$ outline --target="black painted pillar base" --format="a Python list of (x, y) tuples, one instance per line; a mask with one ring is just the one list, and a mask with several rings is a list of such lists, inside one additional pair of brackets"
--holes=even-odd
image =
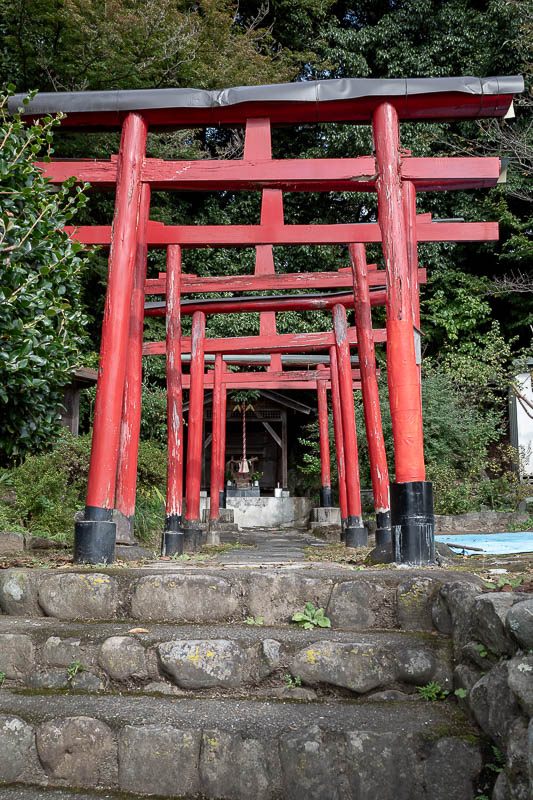
[(344, 542), (345, 538), (345, 532), (347, 525), (347, 519), (345, 518), (341, 518), (341, 522), (340, 539), (341, 542)]
[(322, 486), (320, 489), (320, 507), (333, 507), (333, 496), (332, 491), (330, 486)]
[(161, 556), (183, 555), (184, 540), (183, 531), (181, 527), (182, 520), (182, 516), (177, 514), (171, 514), (166, 516), (165, 523), (165, 529), (162, 535), (161, 550)]
[(349, 516), (346, 522), (346, 526), (344, 530), (344, 543), (346, 547), (356, 548), (368, 545), (368, 532), (367, 528), (363, 526), (363, 521), (361, 516)]
[(432, 483), (424, 481), (390, 484), (391, 502), (392, 541), (394, 558), (397, 563), (426, 564), (433, 563), (435, 558), (433, 497)]
[(185, 553), (198, 552), (200, 551), (202, 546), (203, 532), (200, 526), (200, 520), (185, 520), (183, 523), (183, 549)]
[(74, 544), (74, 553), (73, 557), (74, 563), (87, 564), (111, 564), (115, 559), (116, 524), (111, 521), (112, 510), (89, 506), (85, 507), (85, 519), (75, 523)]
[(166, 516), (165, 521), (165, 532), (182, 532), (182, 516), (177, 514), (171, 514)]
[(225, 490), (219, 490), (219, 508), (226, 508), (226, 494)]
[(184, 551), (184, 536), (183, 531), (167, 530), (163, 532), (162, 538), (161, 555), (166, 556), (182, 555)]
[(392, 539), (391, 528), (391, 515), (389, 511), (384, 512), (376, 512), (376, 521), (377, 525), (375, 538), (376, 542), (376, 546), (378, 546), (391, 543)]

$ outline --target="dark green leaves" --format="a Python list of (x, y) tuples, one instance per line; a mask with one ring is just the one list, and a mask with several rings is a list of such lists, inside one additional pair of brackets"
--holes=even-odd
[(80, 280), (89, 257), (61, 230), (66, 223), (87, 201), (82, 187), (72, 191), (72, 182), (56, 191), (33, 163), (43, 149), (50, 145), (57, 120), (49, 117), (31, 126), (24, 126), (19, 116), (9, 117), (6, 112), (7, 96), (0, 97), (0, 140), (3, 144), (0, 171), (0, 258), (1, 280), (0, 329), (0, 398), (5, 405), (0, 420), (0, 463), (7, 463), (46, 446), (57, 434), (59, 413), (64, 387), (79, 361), (80, 348), (84, 340), (84, 314), (79, 310)]

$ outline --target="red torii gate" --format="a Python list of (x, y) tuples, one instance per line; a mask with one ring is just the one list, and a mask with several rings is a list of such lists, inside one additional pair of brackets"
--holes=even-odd
[[(249, 388), (251, 383), (263, 386), (310, 389), (314, 383), (319, 397), (319, 412), (323, 460), (322, 481), (322, 500), (330, 506), (329, 449), (327, 442), (327, 409), (324, 395), (328, 387), (332, 389), (332, 398), (338, 393), (342, 434), (337, 431), (338, 454), (342, 465), (348, 460), (349, 470), (339, 466), (341, 489), (341, 508), (344, 538), (348, 545), (356, 546), (367, 542), (367, 535), (362, 523), (353, 396), (353, 390), (361, 385), (352, 381), (361, 375), (351, 370), (349, 343), (355, 336), (353, 330), (350, 338), (343, 303), (353, 305), (353, 295), (321, 298), (312, 297), (243, 298), (240, 305), (226, 305), (225, 310), (234, 312), (258, 306), (263, 314), (295, 307), (301, 308), (330, 307), (334, 316), (334, 331), (316, 334), (276, 335), (211, 340), (205, 339), (205, 313), (220, 313), (220, 302), (207, 300), (197, 301), (185, 307), (179, 301), (180, 249), (177, 245), (168, 248), (167, 297), (165, 308), (167, 327), (167, 342), (144, 344), (143, 353), (167, 353), (168, 431), (167, 517), (163, 548), (166, 553), (179, 552), (183, 546), (184, 534), (188, 545), (198, 537), (200, 482), (201, 436), (205, 379), (203, 359), (206, 349), (216, 353), (213, 386), (214, 404), (213, 449), (211, 483), (211, 520), (218, 518), (218, 492), (222, 482), (223, 459), (220, 454), (222, 436), (220, 415), (223, 388), (229, 384)], [(222, 370), (222, 353), (238, 350), (249, 353), (254, 349), (263, 350), (267, 341), (270, 349), (281, 351), (331, 347), (331, 370), (323, 367), (318, 374), (272, 371), (282, 363), (280, 358), (263, 373), (246, 373), (224, 374)], [(181, 391), (187, 385), (180, 371), (181, 355), (190, 349), (191, 355), (189, 430), (187, 457), (187, 512), (182, 520), (182, 496), (183, 450), (181, 412)], [(194, 316), (189, 348), (181, 338), (180, 315), (185, 308)], [(376, 470), (388, 484), (384, 445), (381, 452), (384, 458)], [(148, 314), (159, 313), (164, 309), (149, 303)], [(385, 331), (375, 331), (377, 340), (385, 340)], [(375, 434), (375, 438), (382, 436), (381, 428)], [(133, 510), (129, 508), (123, 512), (128, 516)]]
[[(277, 244), (355, 244), (382, 241), (386, 269), (388, 377), (395, 449), (396, 480), (391, 486), (391, 513), (395, 559), (421, 563), (433, 560), (433, 519), (431, 485), (425, 481), (419, 375), (415, 357), (413, 322), (417, 318), (416, 241), (467, 241), (498, 238), (495, 223), (439, 223), (419, 221), (414, 218), (414, 191), (468, 188), (494, 185), (500, 176), (498, 159), (417, 159), (400, 150), (399, 121), (501, 116), (508, 112), (514, 93), (524, 90), (520, 77), (321, 81), (277, 86), (243, 87), (214, 93), (187, 89), (41, 94), (23, 110), (28, 119), (61, 110), (68, 113), (62, 125), (77, 129), (122, 128), (119, 158), (110, 162), (74, 162), (42, 165), (46, 175), (57, 182), (73, 174), (101, 189), (116, 186), (115, 214), (112, 229), (81, 229), (75, 234), (82, 242), (112, 242), (102, 342), (85, 521), (76, 524), (75, 560), (94, 563), (113, 559), (115, 528), (111, 515), (114, 504), (123, 402), (129, 397), (126, 375), (130, 321), (136, 316), (131, 306), (137, 251), (149, 246), (269, 246)], [(267, 125), (333, 121), (372, 123), (376, 158), (277, 161), (247, 153), (241, 162), (163, 162), (144, 158), (147, 127), (194, 127), (216, 125), (263, 127)], [(150, 187), (173, 189), (260, 189), (264, 191), (377, 191), (378, 224), (286, 226), (279, 215), (280, 204), (274, 197), (272, 217), (267, 213), (259, 226), (162, 226), (148, 221)], [(280, 338), (270, 332), (263, 351), (286, 352)], [(343, 306), (335, 306), (335, 327), (340, 329)], [(11, 109), (20, 106), (22, 97), (11, 98)], [(348, 526), (357, 527), (358, 520), (349, 515)], [(137, 281), (135, 292), (140, 295), (144, 281)]]

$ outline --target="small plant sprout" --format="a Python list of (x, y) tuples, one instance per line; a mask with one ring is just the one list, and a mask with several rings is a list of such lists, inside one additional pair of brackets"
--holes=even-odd
[(325, 616), (323, 607), (316, 609), (313, 603), (307, 602), (304, 608), (304, 612), (298, 612), (293, 615), (292, 620), (297, 623), (300, 628), (311, 630), (318, 626), (321, 627), (328, 628), (332, 626), (329, 618)]
[(85, 671), (86, 667), (76, 658), (67, 669), (67, 680), (72, 681), (80, 671), (81, 672)]
[(467, 697), (468, 693), (466, 689), (462, 688), (458, 688), (454, 691), (454, 695), (458, 697), (463, 699)]
[(477, 650), (481, 658), (486, 658), (488, 655), (488, 651), (484, 645), (482, 644), (477, 644), (474, 649)]
[(426, 685), (417, 687), (420, 696), (427, 701), (432, 701), (443, 700), (449, 695), (449, 691), (444, 689), (441, 685), (433, 681)]
[(505, 764), (505, 758), (501, 751), (497, 747), (493, 746), (491, 747), (494, 757), (494, 763), (490, 763), (486, 764), (486, 767), (493, 772), (497, 774), (503, 771)]
[(0, 687), (2, 686), (5, 680), (6, 674), (7, 673), (1, 672), (0, 673)]
[(262, 626), (264, 623), (264, 618), (262, 617), (255, 617), (251, 616), (253, 617), (247, 617), (245, 622), (249, 625)]
[(285, 682), (288, 688), (293, 688), (300, 687), (302, 684), (301, 678), (298, 676), (293, 676), (287, 672), (284, 677)]

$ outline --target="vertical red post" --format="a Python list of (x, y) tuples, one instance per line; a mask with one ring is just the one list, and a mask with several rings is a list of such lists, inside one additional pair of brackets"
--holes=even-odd
[(415, 354), (417, 362), (419, 383), (421, 388), (421, 344), (420, 321), (420, 290), (418, 276), (418, 258), (416, 228), (416, 193), (414, 183), (405, 180), (402, 185), (402, 196), (404, 217), (406, 228), (409, 274), (409, 283), (411, 299), (411, 306), (415, 340)]
[(348, 514), (346, 482), (346, 473), (344, 449), (344, 441), (342, 425), (342, 416), (336, 347), (332, 345), (330, 353), (331, 395), (334, 433), (335, 437), (335, 445), (337, 464), (339, 504), (341, 516), (341, 537), (344, 538), (344, 530), (346, 526)]
[(409, 181), (404, 181), (402, 185), (402, 194), (403, 210), (406, 228), (406, 237), (409, 275), (409, 285), (411, 300), (412, 317), (414, 326), (420, 330), (420, 312), (419, 293), (417, 241), (416, 230), (416, 193), (414, 184)]
[(185, 541), (185, 549), (199, 549), (201, 541), (200, 516), (200, 502), (202, 447), (204, 389), (204, 352), (205, 330), (205, 313), (198, 311), (193, 314), (192, 318), (190, 383), (187, 452), (186, 488)]
[(137, 230), (141, 192), (141, 173), (147, 133), (146, 123), (141, 114), (130, 112), (124, 121), (117, 165), (117, 187), (108, 272), (108, 280), (103, 325), (94, 419), (92, 447), (84, 521), (75, 525), (74, 562), (96, 563), (113, 561), (116, 527), (111, 521), (114, 504), (119, 443), (128, 344), (129, 326), (137, 242)]
[(115, 502), (115, 508), (118, 513), (114, 518), (117, 524), (116, 535), (117, 544), (134, 544), (134, 518), (136, 498), (136, 485), (142, 397), (142, 355), (146, 268), (147, 251), (146, 228), (149, 214), (150, 200), (150, 185), (143, 184), (141, 192), (133, 289), (131, 301), (131, 313), (130, 320), (122, 418), (120, 433)]
[(321, 471), (320, 507), (333, 507), (331, 486), (330, 465), (329, 429), (328, 420), (327, 389), (325, 377), (320, 377), (320, 372), (325, 370), (325, 365), (318, 365), (317, 370), (317, 398), (319, 425), (319, 435), (320, 449)]
[(219, 462), (220, 471), (219, 474), (219, 508), (226, 508), (225, 491), (225, 465), (226, 443), (226, 421), (227, 399), (227, 388), (224, 379), (224, 374), (227, 368), (223, 360), (222, 363), (222, 378), (221, 395), (220, 414), (221, 426)]
[(376, 533), (376, 545), (391, 543), (389, 484), (387, 461), (381, 418), (375, 356), (375, 349), (372, 328), (370, 297), (365, 246), (361, 244), (351, 244), (349, 248), (354, 282), (354, 304), (364, 413), (377, 526)]
[(162, 539), (162, 555), (183, 554), (184, 537), (182, 528), (183, 482), (183, 451), (184, 447), (181, 342), (181, 246), (172, 244), (167, 249), (166, 325), (166, 372), (167, 394), (167, 483), (165, 528)]
[(391, 510), (394, 556), (397, 561), (420, 563), (434, 561), (434, 527), (432, 487), (425, 479), (421, 401), (415, 351), (408, 251), (407, 228), (402, 197), (399, 130), (398, 116), (394, 107), (385, 101), (374, 110), (373, 126), (377, 171), (376, 187), (378, 204), (378, 220), (382, 235), (382, 244), (387, 274), (387, 362), (390, 404), (395, 451), (396, 482), (391, 485)]
[[(249, 118), (246, 123), (244, 154), (244, 160), (271, 159), (271, 126), (269, 118)], [(283, 225), (283, 198), (281, 189), (262, 189), (261, 218), (261, 225)], [(258, 245), (256, 249), (255, 275), (265, 275), (274, 274), (273, 245)], [(276, 312), (260, 312), (260, 335), (266, 335), (276, 334)], [(281, 371), (282, 367), (280, 354), (272, 354), (268, 370)]]
[(221, 470), (220, 462), (221, 456), (221, 432), (222, 420), (221, 416), (222, 394), (223, 360), (222, 352), (215, 355), (215, 365), (213, 391), (212, 424), (211, 463), (210, 490), (210, 521), (214, 522), (218, 519), (219, 513), (220, 474)]
[(346, 471), (347, 505), (348, 509), (347, 524), (345, 528), (345, 545), (351, 547), (358, 547), (366, 545), (368, 541), (368, 536), (362, 518), (356, 428), (350, 353), (350, 348), (347, 335), (346, 311), (344, 307), (338, 304), (333, 307), (333, 323), (337, 360), (342, 419), (343, 436)]

